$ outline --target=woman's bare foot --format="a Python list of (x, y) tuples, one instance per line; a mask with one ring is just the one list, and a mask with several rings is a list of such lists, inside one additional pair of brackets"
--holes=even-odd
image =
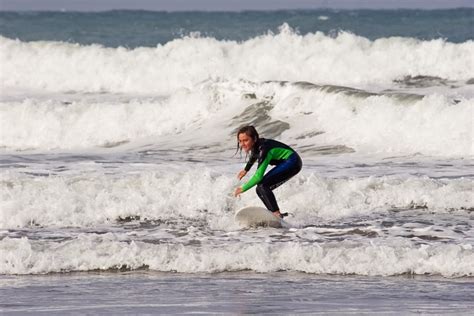
[(280, 212), (279, 210), (277, 211), (272, 212), (274, 216), (275, 216), (281, 219), (282, 217), (283, 219), (283, 217)]

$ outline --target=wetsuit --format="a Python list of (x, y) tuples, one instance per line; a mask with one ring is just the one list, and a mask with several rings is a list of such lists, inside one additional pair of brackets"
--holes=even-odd
[[(243, 193), (257, 184), (257, 194), (263, 202), (268, 210), (273, 212), (280, 210), (272, 190), (276, 188), (298, 173), (302, 167), (302, 161), (298, 154), (290, 147), (280, 142), (270, 139), (260, 138), (255, 145), (245, 169), (248, 172), (256, 161), (258, 161), (258, 169), (249, 181), (242, 186)], [(275, 166), (265, 175), (265, 171), (269, 164)]]

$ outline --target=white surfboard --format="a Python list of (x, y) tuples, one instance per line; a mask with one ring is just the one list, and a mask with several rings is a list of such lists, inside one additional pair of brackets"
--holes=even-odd
[(245, 227), (260, 227), (258, 226), (267, 227), (280, 228), (284, 227), (286, 228), (290, 226), (289, 224), (282, 219), (280, 219), (274, 215), (269, 211), (265, 208), (251, 206), (240, 209), (235, 215), (235, 220), (240, 226)]

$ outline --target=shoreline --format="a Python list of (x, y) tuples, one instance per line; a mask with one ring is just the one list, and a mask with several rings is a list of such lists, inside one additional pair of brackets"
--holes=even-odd
[(37, 314), (91, 313), (96, 314), (140, 314), (161, 313), (165, 314), (188, 313), (246, 314), (250, 313), (265, 314), (384, 314), (393, 315), (403, 313), (468, 314), (474, 306), (474, 278), (469, 277), (454, 279), (431, 276), (401, 276), (383, 277), (316, 275), (290, 272), (282, 272), (261, 274), (248, 271), (244, 272), (228, 272), (212, 274), (194, 274), (139, 271), (129, 272), (78, 272), (61, 274), (10, 276), (0, 276), (0, 312), (10, 314), (33, 312)]

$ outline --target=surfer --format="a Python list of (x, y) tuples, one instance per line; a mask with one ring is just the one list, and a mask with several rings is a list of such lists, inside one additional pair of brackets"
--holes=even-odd
[[(237, 174), (240, 181), (248, 172), (256, 161), (258, 161), (258, 167), (255, 173), (248, 182), (236, 189), (234, 195), (237, 196), (256, 185), (256, 190), (257, 194), (264, 204), (266, 208), (276, 216), (280, 218), (287, 215), (287, 213), (282, 214), (272, 191), (298, 173), (302, 167), (302, 161), (299, 155), (289, 146), (275, 140), (270, 139), (260, 138), (257, 131), (254, 126), (244, 126), (237, 131), (237, 150), (244, 150), (248, 155), (250, 152), (250, 157), (244, 169)], [(266, 168), (270, 165), (276, 165), (269, 172), (265, 174)]]

